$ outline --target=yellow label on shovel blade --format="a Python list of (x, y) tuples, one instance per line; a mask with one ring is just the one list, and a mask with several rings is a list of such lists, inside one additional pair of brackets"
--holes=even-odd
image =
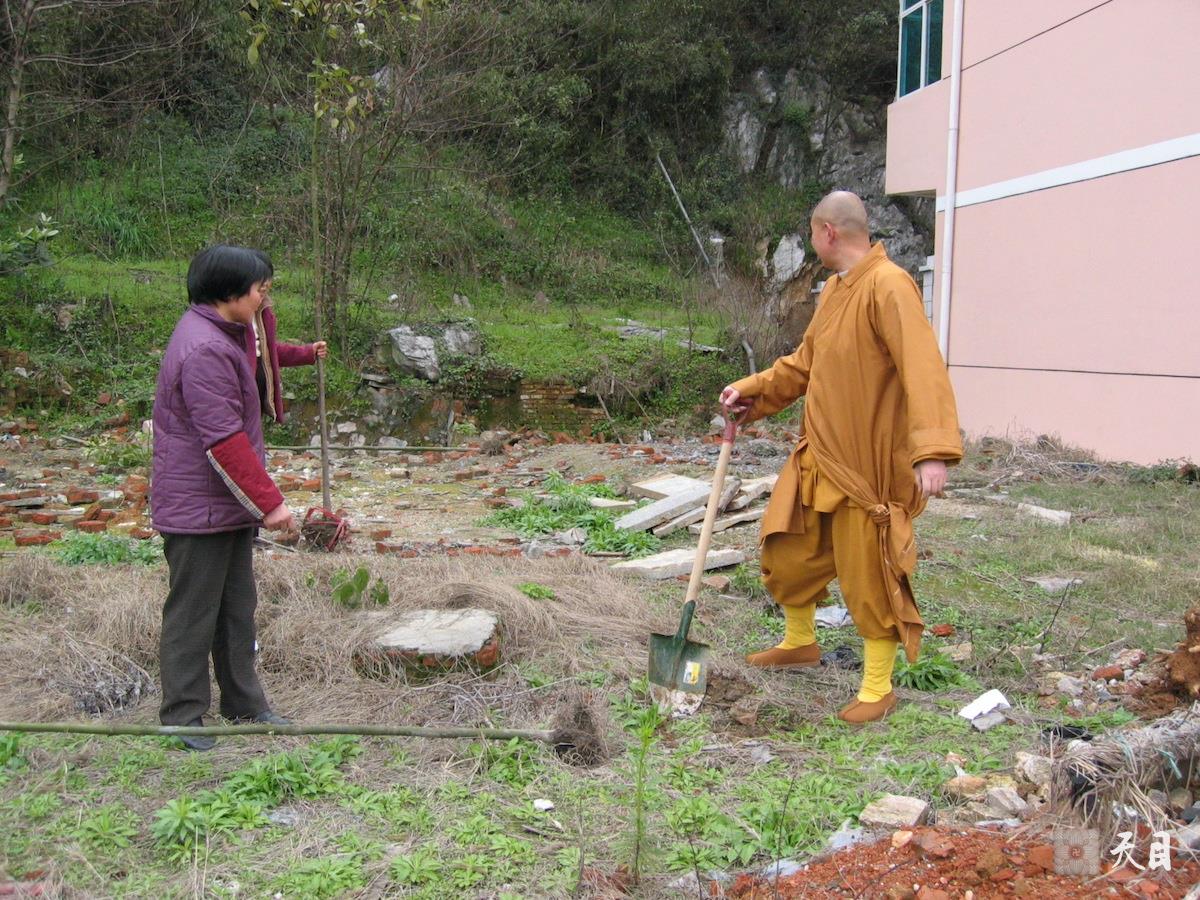
[(701, 664), (695, 661), (686, 663), (683, 679), (683, 684), (693, 685), (698, 684), (701, 674)]

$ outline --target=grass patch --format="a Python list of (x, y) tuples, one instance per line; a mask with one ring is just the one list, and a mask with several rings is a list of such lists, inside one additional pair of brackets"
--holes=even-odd
[(524, 537), (535, 537), (579, 528), (584, 530), (587, 536), (583, 548), (585, 552), (616, 552), (635, 557), (647, 555), (661, 547), (661, 540), (646, 532), (627, 532), (615, 528), (616, 517), (610, 512), (594, 508), (588, 502), (590, 497), (615, 497), (613, 490), (603, 484), (570, 484), (558, 473), (550, 472), (543, 481), (541, 494), (527, 494), (522, 497), (523, 505), (499, 510), (485, 518), (482, 524), (508, 527)]
[(76, 532), (71, 532), (55, 545), (56, 558), (69, 565), (109, 565), (132, 564), (152, 566), (162, 562), (162, 542), (156, 539), (142, 541), (104, 533), (95, 534)]

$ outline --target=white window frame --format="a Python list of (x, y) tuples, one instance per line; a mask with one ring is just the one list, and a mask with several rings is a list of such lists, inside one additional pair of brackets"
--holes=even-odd
[[(928, 81), (928, 56), (930, 40), (929, 27), (929, 6), (932, 0), (899, 0), (898, 39), (898, 63), (896, 85), (896, 99), (912, 94), (928, 86), (933, 82)], [(901, 94), (902, 80), (905, 61), (903, 51), (904, 19), (920, 9), (921, 25), (921, 39), (919, 84), (906, 93)], [(945, 14), (945, 2), (943, 2), (943, 17)]]

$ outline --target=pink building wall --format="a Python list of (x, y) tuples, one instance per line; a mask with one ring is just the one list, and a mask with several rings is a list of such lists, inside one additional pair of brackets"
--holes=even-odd
[[(1183, 0), (1058, 0), (1054, 2), (965, 0), (958, 185), (948, 357), (964, 427), (972, 434), (1054, 434), (1106, 457), (1146, 463), (1174, 457), (1200, 458), (1200, 307), (1181, 268), (1190, 259), (1195, 200), (1200, 199), (1200, 69), (1200, 3)], [(899, 99), (888, 110), (887, 191), (944, 196), (952, 23), (947, 10), (942, 81)], [(940, 279), (944, 216), (938, 215), (935, 278)]]

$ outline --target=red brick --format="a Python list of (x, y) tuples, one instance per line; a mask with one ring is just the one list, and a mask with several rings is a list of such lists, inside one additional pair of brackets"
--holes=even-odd
[(1092, 674), (1092, 678), (1096, 680), (1103, 680), (1107, 681), (1113, 679), (1124, 680), (1124, 669), (1119, 665), (1114, 664), (1097, 668)]
[(1054, 848), (1050, 845), (1039, 845), (1034, 847), (1029, 851), (1028, 856), (1029, 862), (1045, 870), (1050, 871), (1054, 870)]
[(84, 520), (76, 523), (75, 528), (80, 531), (91, 533), (96, 533), (106, 531), (108, 526), (106, 521), (92, 520)]
[(949, 637), (955, 634), (956, 630), (953, 625), (946, 623), (941, 623), (933, 626), (930, 630), (932, 635), (938, 637)]
[(322, 482), (320, 478), (314, 478), (302, 482), (301, 489), (310, 492), (318, 492), (322, 490)]
[(20, 499), (20, 495), (15, 492), (7, 492), (3, 493), (0, 493), (0, 502), (6, 502), (18, 499)]
[(139, 475), (129, 475), (124, 482), (120, 485), (120, 489), (126, 493), (135, 492), (145, 493), (149, 488), (149, 478)]
[(130, 421), (129, 411), (125, 410), (114, 416), (109, 418), (104, 421), (105, 426), (111, 428), (128, 425)]
[(101, 509), (96, 517), (96, 521), (103, 522), (107, 522), (113, 519), (117, 514), (115, 510), (111, 509)]
[(141, 527), (135, 527), (130, 530), (130, 536), (135, 539), (144, 540), (152, 538), (155, 533), (152, 529)]
[(68, 487), (66, 494), (67, 502), (72, 505), (79, 505), (95, 503), (99, 500), (99, 493), (96, 491), (83, 489), (76, 486)]
[(14, 544), (19, 547), (24, 546), (35, 546), (47, 544), (57, 540), (61, 539), (61, 533), (49, 531), (40, 531), (36, 532), (19, 532), (13, 535)]
[(13, 524), (11, 517), (0, 516), (0, 529), (4, 529), (11, 528)]
[(29, 514), (29, 521), (38, 525), (50, 525), (55, 523), (58, 517), (56, 514), (45, 512), (37, 512)]
[(108, 392), (102, 392), (97, 395), (96, 401), (97, 405), (106, 406), (111, 402), (112, 398)]
[(465, 548), (463, 552), (469, 555), (485, 555), (487, 552), (487, 548), (479, 546), (470, 546)]
[(22, 490), (15, 496), (9, 499), (29, 499), (33, 498), (44, 497), (44, 493), (40, 490), (36, 489)]
[(573, 552), (571, 548), (565, 547), (558, 548), (555, 548), (547, 551), (546, 556), (551, 557), (563, 557), (570, 556)]
[(377, 529), (370, 532), (370, 536), (371, 540), (379, 542), (380, 541), (384, 541), (392, 536), (393, 532), (391, 529)]
[(587, 484), (596, 484), (603, 483), (606, 479), (605, 475), (598, 473), (584, 477), (580, 483)]

